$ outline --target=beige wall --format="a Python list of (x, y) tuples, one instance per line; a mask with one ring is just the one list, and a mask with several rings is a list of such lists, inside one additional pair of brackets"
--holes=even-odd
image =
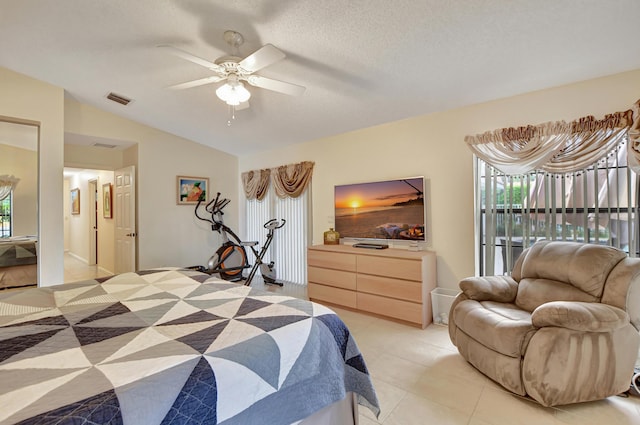
[(64, 161), (65, 167), (72, 167), (96, 169), (113, 170), (123, 167), (124, 155), (124, 151), (120, 149), (112, 149), (81, 145), (65, 144), (64, 151)]
[(63, 188), (63, 144), (64, 122), (64, 94), (63, 89), (25, 76), (4, 68), (0, 68), (0, 116), (11, 117), (40, 124), (39, 143), (39, 155), (38, 192), (40, 209), (38, 215), (39, 254), (38, 269), (38, 285), (45, 286), (62, 283), (64, 278), (63, 259), (63, 197), (61, 196)]
[(233, 197), (239, 193), (238, 161), (236, 157), (222, 152), (100, 110), (68, 99), (65, 102), (65, 131), (82, 135), (133, 142), (137, 145), (123, 153), (123, 165), (137, 165), (137, 219), (138, 265), (140, 269), (165, 266), (185, 266), (205, 264), (220, 243), (218, 235), (212, 233), (209, 226), (194, 217), (192, 206), (176, 205), (176, 177), (180, 175), (206, 177), (210, 179), (210, 193), (220, 191), (233, 200), (227, 208), (225, 218), (231, 227), (237, 226), (238, 202)]
[(218, 241), (206, 225), (194, 220), (192, 208), (175, 204), (176, 175), (193, 175), (211, 178), (211, 193), (219, 190), (232, 199), (225, 218), (232, 228), (238, 225), (238, 217), (243, 215), (239, 176), (241, 171), (307, 160), (316, 161), (313, 184), (314, 243), (319, 243), (333, 215), (333, 186), (337, 184), (422, 175), (429, 180), (428, 216), (430, 245), (438, 254), (438, 282), (443, 287), (455, 287), (459, 278), (475, 273), (473, 216), (472, 157), (463, 142), (464, 136), (502, 127), (535, 124), (551, 120), (571, 119), (590, 114), (600, 117), (609, 112), (627, 109), (640, 97), (640, 70), (439, 113), (427, 115), (240, 158), (224, 153), (64, 98), (63, 90), (0, 67), (0, 115), (41, 122), (39, 176), (40, 211), (39, 224), (41, 257), (39, 273), (41, 286), (63, 282), (63, 228), (63, 132), (132, 141), (138, 144), (137, 150), (124, 154), (123, 162), (138, 159), (138, 234), (139, 266), (143, 268), (167, 265), (202, 264), (210, 256)]
[(0, 174), (4, 174), (13, 175), (20, 179), (13, 193), (13, 224), (13, 236), (33, 235), (37, 235), (37, 189), (38, 185), (37, 176), (37, 152), (8, 145), (0, 144)]
[(428, 179), (429, 189), (427, 193), (427, 222), (430, 249), (437, 251), (438, 286), (455, 288), (462, 277), (475, 274), (473, 195), (473, 156), (464, 144), (464, 135), (480, 133), (502, 127), (527, 125), (559, 120), (570, 120), (587, 115), (602, 117), (607, 113), (629, 109), (640, 96), (640, 70), (630, 72), (443, 112), (421, 116), (284, 148), (240, 157), (240, 172), (307, 160), (315, 161), (312, 189), (313, 201), (313, 244), (321, 244), (323, 233), (333, 221), (333, 189), (336, 184), (372, 181), (394, 178), (424, 175)]

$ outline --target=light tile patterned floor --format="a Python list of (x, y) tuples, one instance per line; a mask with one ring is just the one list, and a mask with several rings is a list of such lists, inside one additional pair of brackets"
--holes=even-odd
[(511, 394), (478, 372), (461, 357), (450, 342), (447, 327), (431, 325), (424, 330), (351, 311), (333, 308), (348, 326), (362, 352), (373, 379), (381, 405), (381, 414), (377, 420), (366, 408), (360, 408), (360, 425), (382, 424), (389, 425), (435, 424), (442, 425), (557, 425), (572, 424), (589, 425), (593, 424), (640, 425), (640, 398), (625, 398), (614, 396), (601, 401), (551, 408), (545, 408), (534, 402)]
[(91, 266), (75, 257), (65, 252), (64, 257), (64, 283), (68, 283), (72, 282), (85, 280), (108, 276), (109, 274), (100, 269), (96, 265)]

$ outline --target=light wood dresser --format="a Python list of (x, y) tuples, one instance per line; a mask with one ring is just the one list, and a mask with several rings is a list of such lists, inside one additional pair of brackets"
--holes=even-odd
[(399, 249), (373, 249), (357, 248), (347, 245), (316, 245), (308, 248), (307, 258), (308, 264), (308, 297), (314, 301), (342, 306), (404, 321), (425, 328), (432, 320), (432, 307), (430, 293), (436, 286), (436, 254), (432, 251), (411, 251)]

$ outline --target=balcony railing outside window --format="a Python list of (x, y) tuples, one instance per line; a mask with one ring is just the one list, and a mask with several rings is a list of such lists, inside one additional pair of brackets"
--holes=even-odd
[(479, 271), (481, 275), (506, 274), (510, 273), (517, 256), (538, 239), (566, 240), (609, 245), (622, 249), (634, 257), (638, 255), (638, 178), (627, 166), (626, 142), (622, 141), (608, 156), (592, 166), (569, 174), (554, 174), (538, 171), (523, 175), (507, 175), (476, 158), (476, 225), (479, 247)]

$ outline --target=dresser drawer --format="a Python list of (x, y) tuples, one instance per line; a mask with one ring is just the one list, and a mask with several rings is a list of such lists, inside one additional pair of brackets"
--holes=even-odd
[(331, 269), (327, 269), (313, 266), (309, 266), (307, 270), (308, 274), (308, 283), (317, 283), (334, 287), (352, 290), (356, 290), (356, 274), (352, 272)]
[(428, 323), (423, 323), (423, 313), (421, 304), (414, 303), (406, 301), (393, 299), (365, 293), (358, 292), (356, 305), (358, 310), (366, 311), (402, 320), (413, 323), (420, 324), (423, 328)]
[(357, 291), (398, 299), (416, 302), (418, 303), (422, 302), (422, 284), (419, 282), (362, 274), (357, 274)]
[(314, 301), (322, 301), (355, 309), (356, 307), (356, 292), (348, 290), (316, 284), (309, 282), (307, 289), (308, 298)]
[(355, 272), (356, 270), (356, 255), (331, 252), (323, 252), (311, 250), (308, 250), (307, 257), (307, 262), (309, 266), (315, 266), (325, 268)]
[(357, 272), (373, 275), (386, 276), (402, 279), (418, 281), (422, 281), (422, 261), (394, 258), (387, 258), (362, 255), (358, 255), (357, 260)]

